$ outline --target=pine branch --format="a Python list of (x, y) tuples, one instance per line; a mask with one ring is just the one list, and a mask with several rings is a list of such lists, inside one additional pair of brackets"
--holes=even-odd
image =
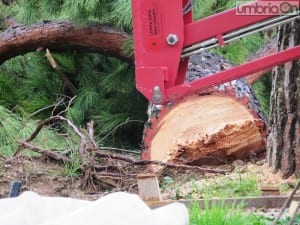
[(29, 52), (34, 51), (39, 48), (49, 48), (53, 50), (61, 50), (65, 49), (82, 50), (92, 52), (96, 52), (116, 57), (132, 64), (134, 59), (123, 53), (123, 45), (130, 36), (129, 34), (115, 29), (111, 27), (97, 24), (89, 24), (84, 26), (78, 27), (73, 23), (69, 21), (45, 21), (41, 23), (36, 23), (29, 26), (23, 25), (18, 25), (10, 27), (0, 34), (0, 63), (19, 55), (22, 55)]
[(55, 103), (51, 105), (47, 106), (44, 107), (32, 113), (27, 117), (30, 118), (40, 113), (45, 110), (50, 109), (48, 108), (53, 108), (52, 112), (60, 105), (64, 102), (64, 98), (63, 98), (59, 100)]
[(58, 161), (68, 162), (72, 162), (72, 158), (71, 160), (70, 158), (60, 154), (54, 151), (48, 150), (38, 147), (32, 145), (24, 141), (20, 141), (19, 144), (20, 148), (25, 148), (30, 150), (34, 152), (42, 154), (42, 155)]

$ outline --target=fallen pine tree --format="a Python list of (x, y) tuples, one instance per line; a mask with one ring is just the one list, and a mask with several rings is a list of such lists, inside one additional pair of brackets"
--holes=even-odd
[[(144, 137), (145, 149), (143, 153), (144, 159), (159, 160), (171, 162), (179, 162), (188, 164), (225, 162), (239, 158), (245, 159), (265, 150), (266, 124), (256, 99), (249, 84), (243, 78), (196, 94), (173, 106), (162, 106), (163, 110), (157, 113), (157, 109), (153, 107)], [(95, 24), (91, 24), (81, 27), (76, 27), (73, 23), (66, 21), (45, 21), (28, 26), (17, 24), (10, 25), (0, 36), (0, 63), (15, 56), (39, 49), (66, 49), (85, 50), (110, 55), (131, 63), (133, 62), (133, 57), (125, 53), (122, 48), (130, 38), (130, 34), (116, 30), (110, 27)], [(208, 53), (205, 53), (191, 58), (187, 80), (188, 82), (232, 66), (221, 58)], [(254, 81), (267, 71), (252, 75)], [(264, 52), (259, 55), (269, 54), (273, 47), (270, 51)], [(155, 117), (159, 114), (159, 120)], [(172, 112), (168, 113), (171, 108)]]

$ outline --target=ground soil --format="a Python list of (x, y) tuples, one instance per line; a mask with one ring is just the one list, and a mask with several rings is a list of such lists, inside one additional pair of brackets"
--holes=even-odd
[[(74, 176), (73, 177), (67, 174), (64, 165), (52, 160), (46, 159), (42, 157), (26, 157), (22, 156), (17, 158), (0, 160), (0, 198), (6, 198), (9, 192), (10, 186), (13, 181), (18, 181), (22, 182), (22, 191), (34, 191), (40, 194), (50, 196), (61, 196), (92, 200), (96, 199), (108, 193), (121, 190), (115, 188), (115, 189), (92, 191), (83, 190), (81, 185), (83, 177), (82, 175)], [(261, 186), (271, 186), (278, 187), (284, 184), (293, 185), (296, 181), (295, 176), (285, 180), (281, 179), (280, 173), (274, 175), (269, 168), (264, 164), (264, 160), (260, 160), (259, 162), (250, 162), (246, 163), (242, 161), (236, 161), (231, 164), (219, 166), (219, 168), (235, 168), (231, 174), (223, 175), (201, 174), (189, 171), (168, 169), (159, 175), (161, 179), (167, 176), (176, 181), (176, 183), (180, 185), (171, 190), (163, 190), (163, 199), (173, 198), (175, 189), (179, 188), (182, 193), (191, 191), (191, 181), (196, 182), (208, 182), (212, 179), (221, 179), (225, 176), (231, 176), (233, 180), (239, 173), (247, 174), (248, 172), (255, 173), (258, 177)], [(138, 188), (124, 189), (125, 190), (136, 193)], [(139, 172), (143, 173), (145, 169), (141, 168)], [(137, 185), (131, 183), (131, 187), (135, 187)]]

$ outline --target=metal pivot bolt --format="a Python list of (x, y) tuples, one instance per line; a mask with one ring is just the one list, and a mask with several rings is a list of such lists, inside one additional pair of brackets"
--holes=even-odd
[(177, 35), (175, 34), (169, 34), (167, 37), (167, 43), (170, 45), (176, 45), (177, 44), (179, 40)]
[(155, 86), (153, 90), (153, 92), (152, 99), (154, 104), (159, 104), (161, 103), (163, 98), (162, 93), (159, 86)]

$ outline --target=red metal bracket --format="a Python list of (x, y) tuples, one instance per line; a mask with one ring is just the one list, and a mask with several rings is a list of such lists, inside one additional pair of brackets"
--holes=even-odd
[[(277, 15), (238, 15), (235, 9), (228, 10), (218, 14), (196, 21), (192, 21), (192, 15), (191, 11), (183, 13), (183, 8), (191, 2), (188, 0), (173, 0), (172, 2), (165, 0), (132, 0), (133, 26), (135, 56), (136, 76), (136, 85), (138, 90), (150, 101), (161, 104), (165, 103), (171, 99), (178, 98), (186, 94), (245, 76), (252, 73), (296, 59), (300, 57), (300, 48), (299, 46), (229, 69), (184, 85), (184, 79), (187, 67), (187, 59), (181, 60), (182, 49), (184, 48), (211, 38), (216, 38), (222, 41), (222, 35), (266, 20), (276, 16)], [(259, 1), (255, 1), (248, 4), (254, 4)]]

